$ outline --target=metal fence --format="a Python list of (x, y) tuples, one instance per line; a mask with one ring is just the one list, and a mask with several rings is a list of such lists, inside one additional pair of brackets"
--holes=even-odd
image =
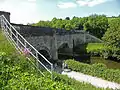
[[(23, 49), (29, 49), (29, 55), (33, 57), (36, 61), (37, 64), (34, 64), (36, 67), (41, 66), (51, 74), (51, 78), (52, 78), (53, 66), (53, 64), (46, 59), (42, 54), (38, 52), (39, 51), (35, 49), (22, 35), (11, 25), (5, 17), (6, 16), (2, 15), (0, 17), (0, 22), (2, 30), (4, 34), (8, 40), (9, 41), (10, 41), (19, 52), (23, 52)], [(44, 76), (45, 76), (41, 70), (39, 68), (40, 73)], [(42, 62), (43, 61), (46, 63), (42, 63), (40, 59), (39, 61), (39, 56), (41, 60), (42, 58)], [(28, 56), (27, 58), (30, 60), (30, 59)]]

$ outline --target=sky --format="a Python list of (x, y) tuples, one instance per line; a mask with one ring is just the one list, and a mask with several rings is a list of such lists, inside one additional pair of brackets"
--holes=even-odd
[(92, 14), (104, 14), (108, 16), (118, 16), (120, 13), (120, 0), (0, 0), (0, 11), (4, 11), (12, 13), (11, 14), (11, 22), (14, 23), (24, 24), (31, 23), (36, 23), (41, 20), (53, 20), (51, 19), (55, 17), (59, 18), (63, 18), (68, 17), (72, 18), (74, 16), (79, 17), (83, 17), (88, 16)]

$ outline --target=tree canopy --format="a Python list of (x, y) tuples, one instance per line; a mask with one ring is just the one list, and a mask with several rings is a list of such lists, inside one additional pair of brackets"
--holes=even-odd
[[(87, 17), (76, 17), (74, 16), (71, 20), (70, 17), (66, 17), (65, 19), (61, 19), (60, 17), (60, 19), (55, 17), (50, 21), (40, 21), (37, 23), (32, 25), (36, 26), (47, 27), (48, 27), (60, 29), (73, 30), (84, 30), (97, 37), (101, 39), (107, 30), (109, 25), (109, 22), (112, 22), (110, 21), (114, 19), (111, 17), (106, 17), (106, 15), (100, 15), (94, 14)], [(117, 16), (115, 19), (118, 18)]]
[(116, 48), (120, 48), (120, 18), (115, 19), (111, 20), (110, 24), (109, 22), (109, 27), (106, 32), (103, 38), (103, 39), (106, 43), (107, 46), (116, 47)]

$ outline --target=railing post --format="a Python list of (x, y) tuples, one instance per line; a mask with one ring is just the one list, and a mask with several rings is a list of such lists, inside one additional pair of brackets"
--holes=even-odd
[(2, 19), (2, 31), (4, 31), (4, 27), (3, 16)]
[(0, 17), (1, 21), (1, 27), (3, 31), (3, 27), (2, 22), (3, 24), (2, 20), (2, 16)]
[[(36, 57), (39, 61), (38, 53), (36, 51)], [(39, 64), (37, 60), (36, 61), (37, 68), (39, 68)]]
[(12, 40), (12, 29), (10, 25), (10, 36)]
[(18, 48), (19, 47), (18, 42), (18, 33), (16, 31), (17, 43)]
[(26, 41), (24, 39), (24, 45), (26, 49), (27, 46)]
[(53, 64), (51, 64), (51, 79), (53, 79)]

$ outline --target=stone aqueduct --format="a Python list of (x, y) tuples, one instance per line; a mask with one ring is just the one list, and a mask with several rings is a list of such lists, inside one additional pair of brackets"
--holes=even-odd
[[(42, 27), (40, 27), (27, 25), (17, 24), (11, 23), (16, 29), (17, 30), (18, 30), (21, 35), (23, 35), (24, 38), (30, 43), (39, 51), (41, 52), (41, 51), (47, 54), (46, 58), (53, 59), (53, 60), (57, 60), (58, 58), (58, 49), (63, 47), (67, 44), (70, 51), (72, 52), (73, 44), (74, 44), (74, 46), (85, 43), (94, 42), (100, 42), (102, 41), (97, 38), (82, 30), (72, 30), (68, 31), (61, 29), (63, 30), (57, 29)], [(0, 11), (0, 15), (4, 15), (8, 20), (10, 23), (10, 13), (8, 12)], [(74, 40), (74, 43), (73, 42)]]

